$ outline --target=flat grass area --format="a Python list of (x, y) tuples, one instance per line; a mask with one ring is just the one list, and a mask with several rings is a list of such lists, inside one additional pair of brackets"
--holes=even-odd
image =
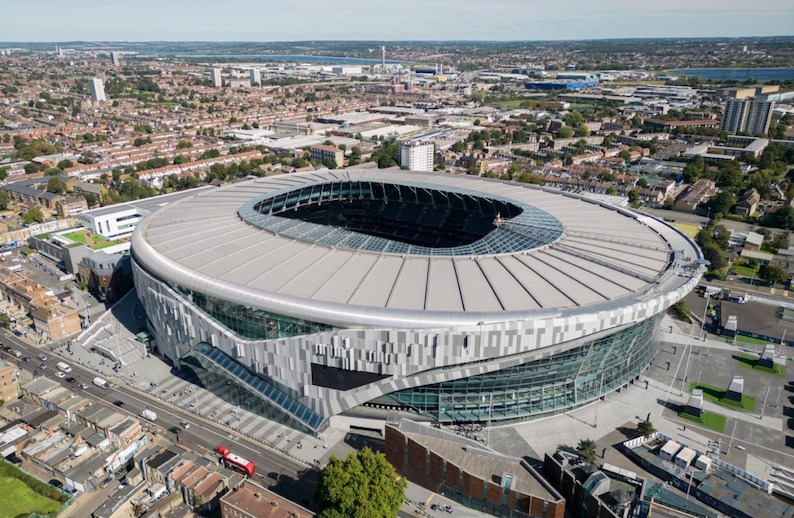
[(737, 402), (726, 398), (727, 390), (705, 384), (695, 382), (691, 382), (688, 389), (691, 393), (694, 389), (699, 388), (703, 390), (704, 398), (719, 405), (736, 410), (741, 410), (751, 412), (755, 410), (756, 402), (755, 397), (743, 394), (741, 402)]
[(741, 265), (735, 265), (730, 269), (738, 275), (741, 275), (747, 277), (755, 278), (757, 275), (757, 269), (756, 269)]
[(739, 355), (734, 357), (739, 363), (740, 367), (768, 374), (779, 377), (785, 378), (786, 374), (785, 366), (775, 363), (773, 368), (770, 368), (758, 365), (758, 358), (752, 355), (744, 353), (740, 353)]
[(108, 239), (100, 235), (91, 235), (90, 238), (85, 231), (76, 231), (62, 234), (64, 237), (78, 243), (84, 244), (93, 250), (97, 250), (115, 245), (117, 243)]
[(85, 232), (80, 231), (78, 232), (71, 232), (63, 234), (64, 237), (77, 242), (84, 244), (86, 244), (86, 236)]
[(51, 499), (41, 495), (35, 492), (22, 481), (12, 477), (0, 476), (0, 508), (2, 516), (14, 517), (21, 516), (26, 516), (31, 513), (46, 514), (59, 508), (61, 504)]
[(695, 238), (697, 234), (701, 229), (699, 225), (680, 222), (672, 222), (671, 224), (675, 227), (683, 232), (689, 237), (693, 239)]
[(711, 412), (704, 412), (701, 417), (697, 417), (684, 413), (682, 409), (678, 414), (679, 417), (696, 423), (704, 427), (720, 433), (724, 433), (726, 418), (724, 415)]
[(514, 99), (516, 100), (511, 100), (497, 101), (489, 103), (487, 104), (493, 104), (504, 107), (519, 107), (521, 103), (527, 100), (528, 99)]
[(741, 335), (737, 335), (736, 338), (737, 342), (739, 342), (757, 345), (765, 345), (771, 342), (764, 340), (758, 339)]

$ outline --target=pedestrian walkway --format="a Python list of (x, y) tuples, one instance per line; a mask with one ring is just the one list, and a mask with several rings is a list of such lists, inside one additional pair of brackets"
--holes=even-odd
[(232, 429), (235, 433), (230, 433), (230, 440), (237, 434), (251, 438), (267, 445), (307, 464), (318, 466), (324, 465), (330, 455), (330, 448), (345, 437), (346, 432), (330, 428), (318, 437), (302, 433), (279, 423), (245, 410), (188, 381), (170, 374), (154, 387), (146, 387), (146, 391), (151, 395), (179, 408)]

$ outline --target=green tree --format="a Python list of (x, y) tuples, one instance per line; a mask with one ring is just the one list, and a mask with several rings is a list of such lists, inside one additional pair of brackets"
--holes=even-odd
[(794, 208), (788, 205), (784, 205), (773, 213), (765, 215), (765, 224), (773, 227), (790, 230), (794, 230)]
[(736, 198), (731, 192), (723, 190), (716, 194), (709, 202), (709, 204), (712, 214), (729, 214), (731, 209), (736, 203)]
[(682, 300), (677, 302), (670, 307), (670, 311), (680, 320), (687, 323), (691, 322), (691, 318), (692, 312), (689, 306), (685, 301)]
[(569, 138), (573, 136), (574, 132), (571, 128), (566, 126), (561, 126), (557, 131), (557, 136), (560, 138)]
[(623, 149), (618, 153), (618, 157), (622, 158), (624, 161), (629, 162), (631, 161), (631, 155), (629, 151), (625, 149)]
[(5, 328), (9, 328), (11, 324), (11, 320), (9, 316), (8, 315), (4, 313), (0, 313), (0, 327)]
[(89, 208), (94, 207), (97, 203), (97, 199), (95, 195), (91, 193), (85, 192), (81, 192), (80, 195), (82, 195), (85, 199)]
[(319, 472), (315, 497), (320, 508), (320, 518), (363, 517), (394, 518), (404, 502), (407, 481), (397, 473), (393, 466), (387, 461), (385, 455), (365, 447), (357, 452), (350, 453), (344, 461), (332, 456), (327, 466)]
[(23, 214), (21, 218), (23, 224), (28, 225), (35, 223), (40, 223), (44, 221), (44, 216), (41, 210), (37, 207), (33, 207)]
[(761, 265), (759, 269), (759, 277), (763, 280), (769, 283), (786, 284), (788, 281), (788, 276), (785, 270), (779, 267), (770, 265)]
[(194, 145), (190, 141), (181, 140), (177, 143), (176, 148), (178, 150), (190, 148)]
[(0, 210), (7, 210), (10, 202), (10, 199), (6, 191), (0, 191)]
[(219, 149), (211, 148), (205, 151), (201, 154), (199, 158), (202, 159), (216, 158), (221, 156)]
[(576, 453), (585, 461), (591, 464), (595, 462), (596, 458), (595, 450), (596, 446), (594, 441), (590, 439), (581, 439), (576, 448)]
[(46, 190), (51, 193), (62, 194), (66, 192), (67, 186), (65, 182), (59, 177), (53, 176), (48, 180)]
[(637, 430), (640, 435), (644, 437), (648, 436), (654, 433), (656, 430), (654, 426), (650, 420), (643, 420), (638, 423)]
[(63, 160), (59, 162), (58, 161), (57, 167), (58, 169), (63, 170), (70, 168), (74, 166), (74, 163), (70, 160)]
[(721, 269), (725, 266), (725, 260), (722, 254), (722, 252), (717, 245), (713, 243), (702, 249), (704, 258), (710, 262), (709, 270), (713, 271)]

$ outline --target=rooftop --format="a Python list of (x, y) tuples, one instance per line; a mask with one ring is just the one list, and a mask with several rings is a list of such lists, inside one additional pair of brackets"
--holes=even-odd
[(221, 502), (251, 516), (255, 516), (259, 518), (301, 518), (313, 516), (312, 512), (276, 494), (261, 486), (250, 481), (245, 481), (244, 483), (222, 497)]
[[(372, 319), (406, 310), (415, 324), (421, 310), (428, 320), (460, 318), (473, 322), (515, 318), (528, 312), (540, 316), (563, 309), (603, 304), (611, 309), (634, 302), (639, 295), (678, 288), (691, 280), (677, 268), (689, 268), (701, 255), (689, 238), (660, 220), (579, 196), (550, 189), (459, 175), (422, 173), (399, 170), (347, 170), (309, 172), (260, 178), (201, 193), (170, 206), (143, 220), (132, 237), (133, 257), (160, 278), (204, 294), (211, 285), (214, 295), (276, 312), (309, 304), (323, 312), (322, 318), (336, 318), (341, 313)], [(430, 226), (461, 224), (475, 229), (468, 243), (442, 241), (445, 226), (419, 236), (417, 222)], [(323, 189), (354, 200), (357, 214), (337, 213), (350, 222), (341, 227), (331, 225), (329, 214), (336, 210)], [(285, 208), (297, 209), (301, 195), (324, 209), (302, 213), (303, 222), (284, 212)], [(450, 214), (457, 205), (468, 208), (478, 218), (455, 220)], [(401, 201), (412, 201), (416, 211), (401, 208)], [(399, 185), (384, 196), (383, 185)], [(433, 249), (416, 254), (412, 246)], [(388, 225), (373, 224), (388, 217)], [(499, 218), (500, 228), (489, 230)], [(451, 312), (469, 314), (452, 317)]]

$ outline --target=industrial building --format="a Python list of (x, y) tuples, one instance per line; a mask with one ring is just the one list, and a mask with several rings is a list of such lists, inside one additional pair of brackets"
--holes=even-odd
[(600, 84), (596, 81), (568, 80), (548, 80), (546, 81), (533, 81), (525, 83), (525, 88), (535, 90), (579, 90), (584, 88), (595, 87)]

